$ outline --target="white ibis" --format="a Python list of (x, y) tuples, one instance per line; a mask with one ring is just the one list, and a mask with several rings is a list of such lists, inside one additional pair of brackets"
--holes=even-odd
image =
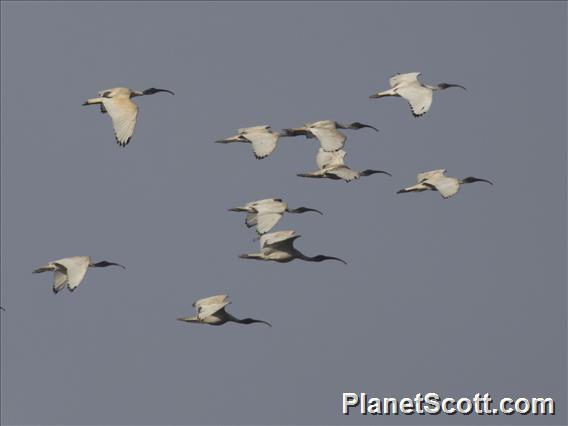
[(239, 207), (229, 209), (229, 211), (238, 212), (244, 212), (248, 213), (245, 220), (247, 228), (256, 227), (256, 232), (260, 235), (264, 234), (271, 230), (280, 220), (283, 216), (285, 212), (290, 213), (295, 213), (316, 212), (322, 215), (321, 211), (312, 208), (302, 207), (291, 209), (286, 202), (278, 198), (270, 198), (251, 202)]
[(435, 170), (421, 173), (417, 175), (417, 184), (400, 190), (396, 193), (419, 192), (430, 190), (438, 191), (443, 198), (446, 199), (452, 197), (459, 191), (461, 184), (466, 184), (476, 182), (485, 182), (494, 185), (491, 181), (474, 177), (468, 177), (461, 179), (445, 176), (446, 170), (444, 169)]
[(301, 236), (290, 230), (288, 231), (281, 231), (265, 234), (260, 237), (260, 252), (251, 254), (243, 254), (238, 257), (245, 259), (253, 259), (267, 261), (273, 261), (281, 263), (288, 263), (295, 259), (298, 259), (311, 262), (321, 262), (327, 260), (335, 260), (347, 264), (344, 260), (334, 257), (322, 255), (318, 255), (313, 257), (307, 256), (294, 248), (293, 244), (296, 239)]
[(197, 309), (197, 315), (189, 317), (185, 317), (177, 318), (177, 320), (186, 322), (197, 323), (219, 326), (229, 322), (233, 322), (241, 324), (245, 324), (260, 323), (265, 324), (271, 327), (271, 324), (265, 321), (249, 318), (239, 319), (225, 311), (225, 307), (231, 303), (227, 295), (218, 295), (198, 300), (192, 304)]
[(424, 115), (430, 108), (432, 101), (434, 91), (440, 91), (452, 87), (457, 87), (466, 90), (463, 86), (456, 84), (441, 83), (434, 86), (424, 84), (417, 79), (422, 74), (419, 72), (398, 74), (391, 77), (389, 81), (390, 89), (371, 95), (370, 98), (379, 98), (392, 96), (404, 98), (409, 104), (413, 115), (417, 117)]
[(227, 138), (215, 141), (217, 143), (224, 143), (224, 144), (240, 142), (241, 143), (248, 143), (252, 145), (252, 149), (254, 154), (257, 159), (263, 159), (272, 153), (276, 148), (279, 138), (281, 134), (271, 130), (271, 126), (267, 125), (259, 125), (261, 126), (256, 126), (238, 129), (238, 134)]
[(345, 150), (340, 150), (333, 152), (327, 152), (320, 148), (316, 157), (316, 161), (319, 168), (318, 170), (312, 172), (296, 174), (297, 176), (311, 178), (324, 178), (336, 180), (343, 180), (346, 182), (350, 182), (363, 176), (369, 176), (373, 174), (385, 174), (391, 176), (391, 174), (385, 171), (369, 169), (362, 171), (355, 171), (344, 164), (344, 158), (346, 154)]
[(297, 136), (302, 135), (308, 138), (317, 138), (322, 149), (329, 152), (339, 150), (343, 148), (346, 141), (346, 136), (337, 129), (355, 129), (370, 128), (378, 132), (378, 129), (372, 126), (356, 122), (349, 124), (343, 124), (330, 120), (323, 120), (305, 124), (302, 127), (285, 129), (282, 132), (284, 136)]
[(67, 285), (69, 291), (74, 291), (84, 278), (89, 267), (99, 267), (118, 266), (124, 269), (126, 268), (121, 264), (105, 261), (101, 261), (94, 264), (89, 256), (74, 256), (53, 261), (33, 271), (33, 273), (40, 273), (50, 271), (54, 272), (53, 292), (57, 294), (61, 290)]
[(122, 87), (109, 89), (99, 92), (99, 97), (89, 99), (82, 104), (85, 105), (92, 105), (99, 104), (101, 113), (108, 113), (112, 120), (116, 142), (124, 148), (130, 141), (133, 135), (136, 123), (138, 112), (138, 107), (131, 99), (132, 97), (150, 95), (161, 92), (166, 92), (175, 95), (171, 90), (151, 88), (143, 91), (137, 91)]

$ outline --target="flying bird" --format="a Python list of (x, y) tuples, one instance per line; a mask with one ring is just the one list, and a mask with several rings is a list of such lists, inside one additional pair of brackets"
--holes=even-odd
[(430, 190), (439, 192), (441, 196), (445, 199), (449, 198), (457, 194), (462, 184), (477, 182), (485, 182), (494, 185), (491, 181), (474, 177), (468, 177), (461, 179), (445, 176), (446, 170), (444, 169), (435, 170), (421, 173), (417, 175), (417, 184), (400, 190), (396, 193), (419, 192)]
[(247, 228), (256, 227), (256, 232), (260, 235), (264, 234), (271, 230), (280, 220), (283, 216), (285, 212), (290, 213), (316, 212), (322, 215), (321, 211), (315, 209), (304, 207), (299, 207), (294, 209), (290, 209), (287, 203), (277, 198), (270, 198), (251, 202), (239, 207), (229, 209), (229, 211), (238, 212), (244, 212), (248, 213), (245, 220)]
[(295, 259), (298, 259), (311, 262), (321, 262), (327, 260), (335, 260), (347, 264), (344, 260), (334, 257), (322, 255), (318, 255), (313, 257), (307, 256), (294, 248), (293, 244), (296, 239), (301, 236), (290, 230), (288, 231), (281, 231), (265, 234), (260, 237), (260, 252), (251, 254), (243, 254), (238, 257), (245, 259), (253, 259), (267, 261), (274, 261), (282, 263), (287, 263)]
[(137, 91), (122, 87), (117, 88), (109, 89), (98, 92), (100, 97), (88, 99), (81, 105), (92, 105), (99, 104), (101, 113), (108, 113), (112, 120), (115, 138), (117, 142), (120, 146), (125, 147), (130, 141), (133, 135), (136, 123), (138, 112), (138, 106), (130, 99), (137, 96), (150, 95), (161, 92), (166, 92), (175, 95), (171, 90), (151, 88), (143, 91)]
[(228, 322), (233, 322), (243, 324), (262, 323), (271, 327), (271, 324), (265, 321), (249, 318), (239, 319), (225, 311), (225, 307), (231, 303), (227, 295), (218, 295), (198, 300), (192, 304), (197, 309), (197, 315), (195, 316), (177, 318), (177, 320), (186, 322), (199, 323), (217, 326), (223, 325)]
[(33, 273), (40, 273), (50, 271), (54, 272), (53, 292), (56, 294), (66, 286), (70, 291), (74, 291), (84, 278), (89, 267), (99, 267), (118, 266), (126, 269), (123, 265), (116, 263), (105, 261), (101, 261), (93, 264), (89, 256), (74, 256), (53, 261), (44, 266), (34, 270)]
[(417, 79), (422, 74), (419, 72), (412, 72), (414, 73), (399, 74), (392, 76), (389, 81), (390, 89), (385, 91), (379, 92), (370, 96), (370, 98), (379, 98), (392, 96), (404, 98), (409, 104), (413, 115), (417, 117), (424, 115), (430, 108), (432, 101), (434, 91), (440, 91), (452, 87), (457, 87), (466, 90), (463, 86), (456, 84), (441, 83), (434, 86), (424, 84)]
[(308, 138), (316, 138), (320, 143), (320, 145), (323, 150), (328, 152), (340, 150), (344, 147), (346, 140), (346, 136), (337, 129), (353, 129), (370, 128), (378, 132), (378, 129), (372, 126), (356, 122), (349, 124), (343, 124), (330, 120), (324, 120), (311, 123), (306, 123), (303, 127), (284, 129), (282, 132), (284, 136), (288, 136), (290, 137), (302, 135)]
[(313, 172), (303, 173), (297, 174), (297, 176), (311, 178), (326, 178), (336, 180), (343, 180), (346, 182), (350, 182), (363, 176), (369, 176), (373, 174), (386, 174), (390, 176), (392, 175), (385, 171), (369, 169), (362, 171), (356, 171), (348, 167), (344, 162), (344, 158), (346, 154), (345, 150), (340, 150), (333, 152), (327, 152), (321, 148), (320, 148), (316, 157), (316, 161), (318, 166), (318, 170)]
[(261, 159), (265, 158), (275, 150), (279, 139), (283, 135), (278, 132), (271, 131), (271, 125), (259, 125), (261, 126), (256, 126), (238, 129), (238, 134), (227, 138), (215, 141), (217, 143), (223, 143), (225, 144), (238, 142), (245, 143), (250, 143), (252, 146), (253, 153), (257, 159)]

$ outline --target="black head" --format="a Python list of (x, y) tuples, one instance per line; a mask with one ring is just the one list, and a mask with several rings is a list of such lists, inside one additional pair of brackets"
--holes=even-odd
[(378, 132), (378, 129), (372, 126), (368, 125), (358, 122), (352, 122), (348, 127), (348, 128), (353, 129), (370, 128)]
[(385, 171), (384, 171), (368, 169), (361, 172), (360, 173), (361, 176), (368, 176), (374, 174), (384, 174), (388, 175), (392, 177), (393, 176), (389, 173)]
[(451, 87), (458, 87), (464, 90), (466, 90), (467, 89), (463, 86), (458, 84), (455, 84), (441, 83), (437, 85), (440, 90), (444, 90)]
[(471, 177), (467, 177), (461, 180), (461, 183), (466, 183), (481, 182), (485, 182), (490, 184), (493, 185), (493, 184), (491, 181), (469, 176)]
[(106, 261), (103, 261), (89, 265), (92, 267), (103, 267), (114, 266), (118, 266), (124, 269), (126, 268), (124, 266), (117, 263), (110, 262)]
[(150, 95), (155, 94), (161, 92), (166, 92), (171, 94), (174, 95), (174, 94), (172, 91), (164, 89), (150, 88), (143, 91), (143, 95)]
[(321, 262), (327, 260), (333, 260), (338, 261), (346, 265), (347, 265), (347, 262), (339, 258), (328, 256), (322, 255), (318, 255), (310, 259), (315, 262)]
[(320, 211), (319, 210), (305, 207), (297, 207), (299, 208), (289, 210), (289, 212), (294, 213), (314, 212), (316, 212), (320, 214), (321, 215), (323, 215), (324, 214)]
[(243, 324), (261, 323), (264, 324), (269, 325), (267, 326), (271, 327), (273, 326), (269, 323), (265, 321), (253, 319), (254, 318), (245, 318), (239, 321), (239, 322)]

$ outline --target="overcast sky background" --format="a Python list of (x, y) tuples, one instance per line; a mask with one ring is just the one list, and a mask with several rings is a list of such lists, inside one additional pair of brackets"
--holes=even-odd
[[(27, 3), (1, 2), (1, 199), (2, 203), (1, 326), (1, 421), (11, 424), (566, 424), (566, 257), (566, 46), (566, 2), (536, 3), (221, 3)], [(298, 178), (296, 173), (314, 170), (317, 142), (300, 137), (283, 139), (272, 156), (257, 162), (248, 145), (214, 145), (214, 140), (234, 134), (239, 127), (267, 124), (279, 129), (322, 119), (364, 122), (381, 130), (348, 131), (347, 161), (354, 169), (387, 169), (394, 176), (376, 175), (351, 183)], [(419, 392), (459, 397), (488, 392), (494, 397), (547, 396), (557, 399), (557, 416), (419, 416), (341, 416), (341, 392), (365, 392), (374, 397), (412, 397)], [(284, 216), (277, 230), (294, 229), (302, 235), (295, 245), (307, 255), (324, 254), (346, 258), (348, 267), (337, 262), (276, 264), (238, 259), (239, 254), (259, 250), (253, 234), (243, 226), (244, 216), (226, 210), (244, 202), (273, 196), (326, 213)], [(80, 104), (101, 90), (118, 86), (172, 89), (175, 93), (138, 98), (140, 113), (134, 138), (125, 150), (115, 144), (109, 117)], [(461, 83), (468, 90), (451, 89), (436, 95), (430, 113), (415, 119), (403, 99), (368, 100), (369, 94), (386, 89), (392, 73), (422, 71), (424, 83)], [(91, 269), (76, 292), (52, 294), (52, 274), (32, 275), (31, 270), (55, 259), (75, 255), (119, 262), (128, 268)], [(261, 325), (212, 327), (179, 323), (175, 317), (193, 314), (192, 301), (226, 291), (233, 300), (230, 313), (271, 321), (273, 329)], [(496, 184), (469, 184), (449, 201), (432, 192), (397, 195), (396, 190), (414, 183), (418, 172), (445, 167), (452, 177), (478, 176)]]

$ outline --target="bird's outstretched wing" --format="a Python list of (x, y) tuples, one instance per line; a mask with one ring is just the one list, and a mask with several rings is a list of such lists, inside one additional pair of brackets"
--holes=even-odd
[(64, 289), (67, 284), (68, 280), (66, 270), (62, 265), (56, 265), (57, 270), (56, 268), (54, 271), (53, 292), (56, 294), (63, 289)]
[(279, 222), (283, 215), (282, 213), (258, 213), (256, 217), (256, 230), (259, 235), (265, 234), (269, 231)]
[(238, 129), (238, 133), (243, 134), (250, 132), (259, 131), (268, 130), (272, 127), (269, 125), (260, 125), (256, 126), (253, 126), (244, 128), (240, 128)]
[(438, 170), (434, 170), (420, 173), (417, 176), (417, 183), (420, 183), (427, 179), (429, 179), (438, 176), (442, 176), (446, 171), (446, 169), (436, 169)]
[(398, 85), (405, 84), (412, 84), (419, 83), (418, 78), (421, 74), (420, 72), (413, 72), (411, 73), (397, 74), (392, 76), (389, 80), (390, 87), (393, 88)]
[(345, 144), (346, 138), (343, 134), (336, 129), (326, 128), (313, 127), (309, 129), (313, 135), (317, 138), (320, 143), (321, 148), (325, 151), (329, 152), (336, 151), (342, 149)]
[(54, 262), (53, 263), (64, 268), (66, 274), (67, 284), (70, 291), (75, 290), (77, 286), (81, 283), (85, 276), (89, 267), (90, 262), (90, 258), (87, 256), (75, 256), (67, 258), (61, 259)]
[(331, 152), (325, 151), (324, 149), (320, 148), (315, 159), (319, 169), (323, 169), (330, 166), (340, 165), (344, 165), (344, 158), (346, 154), (346, 151), (342, 150), (343, 149)]
[(246, 226), (250, 228), (257, 225), (257, 233), (263, 234), (269, 231), (280, 219), (286, 210), (287, 204), (280, 199), (272, 198), (274, 199), (266, 199), (253, 202), (247, 203), (246, 207), (250, 209), (245, 220)]
[(355, 171), (344, 165), (337, 166), (331, 167), (326, 170), (326, 175), (330, 175), (342, 179), (347, 182), (354, 180), (359, 178), (359, 173)]
[(116, 99), (112, 98), (103, 98), (103, 104), (112, 120), (115, 137), (118, 144), (124, 147), (129, 143), (133, 135), (136, 124), (138, 109), (137, 105), (129, 99), (120, 98)]
[(245, 138), (251, 142), (254, 155), (258, 159), (262, 159), (266, 157), (272, 153), (275, 149), (277, 145), (278, 139), (278, 135), (265, 130), (261, 131), (248, 132), (243, 135)]
[(268, 248), (272, 248), (285, 249), (291, 246), (292, 242), (301, 236), (297, 234), (292, 230), (287, 231), (279, 231), (262, 235), (260, 239), (260, 245), (261, 249)]
[(412, 85), (408, 86), (403, 86), (395, 90), (397, 94), (398, 94), (408, 102), (410, 106), (412, 114), (416, 117), (422, 116), (424, 114), (430, 109), (432, 102), (433, 94), (432, 90), (420, 85)]
[(245, 225), (249, 228), (256, 226), (258, 213), (254, 212), (252, 213), (248, 213), (245, 219)]
[(449, 198), (453, 196), (459, 192), (460, 186), (458, 179), (452, 177), (441, 176), (425, 180), (423, 183), (428, 186), (433, 186), (441, 195), (445, 199)]
[(271, 198), (267, 199), (264, 199), (250, 202), (246, 204), (246, 206), (250, 206), (254, 208), (258, 208), (265, 205), (269, 205), (278, 202), (282, 202), (282, 199), (276, 198)]
[(214, 314), (222, 309), (231, 303), (227, 295), (217, 295), (206, 298), (201, 299), (196, 301), (193, 305), (197, 310), (197, 315), (198, 319), (202, 320), (207, 317)]

